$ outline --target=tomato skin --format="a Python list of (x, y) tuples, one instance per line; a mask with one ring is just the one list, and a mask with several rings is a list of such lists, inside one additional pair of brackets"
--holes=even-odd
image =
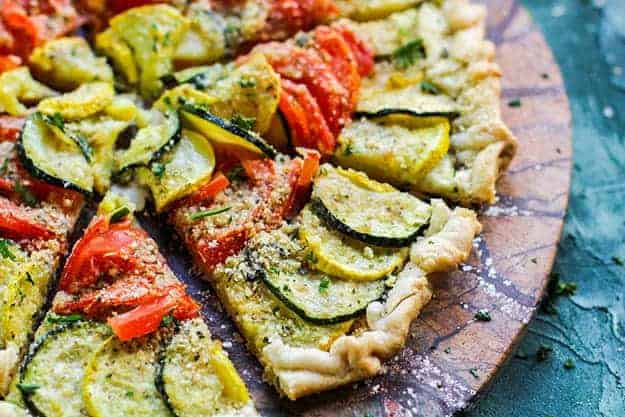
[(20, 66), (22, 62), (20, 58), (14, 55), (1, 55), (0, 58), (0, 73), (14, 69)]
[(288, 80), (282, 80), (282, 87), (279, 107), (287, 122), (291, 131), (291, 138), (293, 142), (291, 145), (307, 147), (313, 147), (313, 145), (309, 139), (310, 137), (310, 131), (306, 114), (303, 108), (300, 104), (295, 96), (289, 91)]
[(332, 70), (316, 51), (312, 49), (307, 49), (288, 43), (271, 42), (257, 46), (253, 51), (263, 53), (275, 71), (280, 74), (283, 80), (287, 79), (306, 86), (317, 102), (331, 132), (335, 135), (339, 133), (345, 123), (350, 120), (351, 110), (348, 91), (333, 74)]
[(230, 185), (230, 182), (226, 176), (221, 172), (217, 172), (210, 181), (203, 185), (196, 191), (192, 194), (172, 204), (172, 209), (190, 205), (195, 205), (205, 201), (213, 199), (217, 195), (224, 190)]
[(71, 294), (75, 294), (95, 283), (98, 279), (98, 270), (106, 260), (106, 264), (123, 265), (125, 270), (132, 269), (139, 260), (128, 255), (128, 250), (137, 239), (144, 239), (148, 236), (144, 231), (131, 227), (129, 220), (110, 225), (107, 217), (101, 216), (90, 225), (82, 239), (78, 241), (67, 261), (59, 283), (59, 288)]
[(358, 65), (358, 69), (361, 77), (366, 77), (373, 71), (374, 65), (374, 53), (372, 48), (363, 41), (350, 29), (344, 24), (340, 23), (333, 25), (333, 28), (339, 32), (350, 47)]
[(206, 271), (211, 271), (217, 266), (224, 262), (227, 258), (237, 253), (242, 250), (250, 236), (250, 230), (244, 227), (241, 227), (234, 230), (231, 230), (224, 234), (206, 239), (202, 239), (195, 243), (191, 242), (191, 246), (195, 248), (194, 252), (197, 254)]
[(45, 226), (34, 221), (23, 213), (23, 208), (14, 203), (6, 198), (0, 197), (0, 234), (4, 237), (16, 240), (27, 239), (50, 239), (56, 235)]
[[(324, 154), (329, 155), (333, 153), (336, 146), (336, 140), (333, 134), (330, 130), (322, 114), (318, 104), (311, 94), (306, 86), (292, 82), (288, 80), (283, 80), (282, 85), (283, 91), (292, 96), (297, 102), (302, 109), (306, 120), (306, 125), (309, 131), (308, 137), (301, 138), (296, 134), (293, 135), (293, 145), (297, 147), (302, 147), (312, 149), (317, 149)], [(289, 117), (285, 115), (291, 127)], [(294, 126), (294, 132), (297, 132), (297, 126)]]
[(5, 116), (0, 116), (0, 142), (8, 141), (11, 142), (15, 142), (17, 139), (25, 122), (25, 118), (21, 117), (17, 117), (9, 116), (3, 115)]
[(302, 30), (308, 30), (312, 28), (316, 25), (330, 20), (338, 15), (338, 8), (333, 0), (269, 0), (270, 5), (269, 16), (264, 28), (260, 32), (258, 41), (263, 41), (284, 39)]
[(109, 6), (114, 14), (120, 13), (131, 8), (147, 5), (161, 3), (169, 3), (169, 1), (165, 0), (109, 0)]
[(109, 318), (107, 321), (116, 336), (122, 341), (126, 341), (152, 333), (159, 329), (164, 317), (172, 311), (177, 306), (177, 301), (170, 297), (164, 296), (148, 304), (141, 305), (127, 312)]
[(313, 31), (314, 43), (314, 47), (344, 87), (348, 90), (351, 109), (355, 109), (357, 101), (361, 78), (359, 71), (359, 67), (354, 54), (350, 46), (341, 32), (334, 28), (327, 26), (319, 26)]

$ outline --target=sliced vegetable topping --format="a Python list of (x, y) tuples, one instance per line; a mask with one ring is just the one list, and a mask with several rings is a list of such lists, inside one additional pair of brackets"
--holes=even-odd
[(437, 117), (423, 118), (409, 114), (395, 114), (391, 116), (382, 117), (371, 120), (364, 119), (356, 121), (344, 129), (339, 137), (339, 145), (335, 153), (335, 159), (341, 166), (361, 170), (372, 178), (401, 186), (417, 185), (443, 158), (447, 154), (450, 144), (449, 132), (450, 124), (446, 118)]
[(48, 98), (41, 101), (38, 106), (39, 111), (44, 114), (52, 116), (59, 114), (64, 120), (77, 120), (86, 118), (101, 111), (112, 103), (114, 95), (113, 85), (108, 82), (90, 82), (82, 85), (74, 91), (60, 96)]
[(215, 157), (213, 149), (209, 141), (202, 136), (191, 131), (183, 130), (180, 142), (169, 152), (156, 161), (152, 163), (150, 167), (141, 167), (138, 171), (139, 180), (150, 188), (155, 202), (157, 212), (161, 212), (166, 207), (174, 201), (193, 193), (197, 190), (211, 178), (215, 165)]
[(59, 284), (62, 294), (55, 302), (54, 312), (65, 315), (79, 313), (89, 317), (108, 318), (115, 334), (122, 340), (132, 339), (154, 332), (165, 315), (171, 314), (181, 320), (198, 316), (198, 306), (186, 293), (184, 284), (180, 283), (167, 267), (155, 244), (144, 231), (132, 225), (131, 220), (127, 218), (130, 210), (106, 206), (113, 211), (108, 215), (99, 215), (92, 223), (76, 246), (68, 259)]
[(54, 237), (54, 233), (45, 225), (34, 219), (33, 216), (28, 214), (25, 209), (10, 201), (4, 198), (0, 197), (0, 231), (3, 237), (17, 240), (26, 239), (49, 239)]
[(272, 158), (276, 155), (276, 151), (272, 146), (268, 144), (259, 136), (249, 129), (243, 128), (232, 120), (229, 122), (214, 115), (200, 107), (189, 103), (186, 103), (181, 106), (181, 113), (183, 120), (187, 127), (194, 130), (208, 138), (217, 146), (236, 155), (246, 156), (250, 155), (254, 157), (265, 156)]
[(149, 125), (138, 130), (137, 134), (132, 140), (128, 149), (118, 151), (117, 161), (117, 175), (122, 176), (127, 173), (129, 169), (137, 167), (142, 165), (147, 166), (152, 162), (157, 160), (164, 154), (172, 150), (181, 138), (181, 126), (178, 114), (173, 109), (166, 109), (161, 112), (157, 110), (152, 110), (150, 114), (152, 118)]
[(106, 325), (90, 322), (78, 321), (68, 324), (61, 325), (40, 337), (36, 343), (31, 349), (22, 367), (19, 384), (26, 404), (33, 414), (48, 417), (83, 417), (84, 404), (82, 400), (81, 387), (85, 369), (92, 353), (110, 336), (110, 330)]
[(222, 415), (237, 415), (237, 411), (249, 403), (250, 398), (244, 383), (218, 342), (213, 341), (207, 328), (203, 321), (197, 319), (182, 323), (161, 353), (157, 378), (157, 386), (170, 409), (178, 417), (200, 417)]
[(319, 325), (328, 325), (347, 321), (359, 316), (370, 303), (382, 297), (386, 288), (383, 280), (368, 282), (347, 281), (338, 279), (314, 270), (314, 256), (298, 239), (279, 229), (270, 233), (271, 245), (255, 246), (250, 249), (247, 257), (250, 267), (278, 299), (282, 301), (288, 308), (306, 320)]
[(49, 124), (49, 120), (39, 113), (35, 113), (28, 118), (18, 140), (18, 153), (25, 168), (35, 177), (59, 186), (76, 190), (88, 194), (92, 193), (93, 185), (93, 171), (86, 159), (80, 147), (71, 139), (64, 140), (64, 137), (53, 130), (56, 126)]
[(423, 227), (428, 223), (431, 212), (430, 206), (410, 194), (397, 191), (392, 186), (371, 180), (364, 174), (356, 171), (336, 168), (326, 164), (321, 167), (313, 188), (312, 207), (315, 213), (331, 227), (353, 238), (373, 245), (385, 247), (402, 247), (410, 245), (419, 235)]
[(408, 256), (408, 248), (397, 249), (383, 248), (366, 244), (343, 235), (327, 227), (307, 205), (301, 213), (301, 222), (299, 230), (299, 237), (311, 251), (309, 258), (311, 266), (322, 272), (342, 279), (349, 280), (369, 281), (383, 278), (395, 271), (403, 265)]
[(141, 416), (164, 417), (169, 417), (170, 414), (155, 385), (156, 362), (159, 348), (156, 338), (143, 339), (130, 343), (124, 343), (115, 338), (109, 338), (92, 355), (85, 371), (82, 387), (82, 393), (86, 411), (91, 417), (137, 417)]

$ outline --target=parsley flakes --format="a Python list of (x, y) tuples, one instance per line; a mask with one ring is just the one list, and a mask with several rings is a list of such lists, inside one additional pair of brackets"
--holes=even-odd
[(202, 211), (191, 214), (189, 217), (190, 220), (197, 220), (213, 216), (229, 211), (232, 207), (225, 207), (221, 208), (212, 210)]
[(418, 38), (405, 44), (395, 50), (392, 55), (392, 59), (395, 66), (399, 69), (405, 69), (415, 64), (417, 61), (426, 57), (426, 51), (422, 38)]
[(16, 261), (16, 257), (9, 248), (13, 245), (12, 244), (9, 240), (5, 239), (0, 239), (0, 256), (1, 256), (6, 259), (11, 259), (9, 260)]

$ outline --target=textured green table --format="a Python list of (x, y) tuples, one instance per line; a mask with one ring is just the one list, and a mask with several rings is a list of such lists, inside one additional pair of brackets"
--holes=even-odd
[(517, 354), (493, 381), (490, 389), (467, 415), (474, 417), (500, 416), (547, 417), (625, 416), (625, 265), (625, 118), (625, 91), (612, 82), (625, 76), (625, 50), (618, 52), (618, 41), (610, 45), (609, 19), (625, 31), (625, 0), (608, 0), (606, 8), (614, 6), (604, 13), (605, 1), (577, 0), (524, 0), (536, 23), (541, 27), (561, 67), (573, 115), (574, 156), (575, 166), (567, 219), (554, 271), (564, 282), (577, 282), (578, 288), (573, 296), (558, 297), (554, 303), (557, 314), (551, 309), (541, 312), (533, 322)]

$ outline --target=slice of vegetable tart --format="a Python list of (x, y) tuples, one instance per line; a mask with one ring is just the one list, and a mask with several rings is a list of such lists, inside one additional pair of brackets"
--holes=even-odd
[(451, 210), (439, 199), (428, 204), (409, 194), (370, 179), (362, 173), (325, 164), (318, 168), (318, 158), (309, 155), (302, 160), (285, 158), (245, 161), (226, 174), (232, 179), (220, 187), (210, 186), (214, 193), (193, 195), (169, 212), (170, 220), (216, 289), (220, 299), (265, 368), (265, 377), (285, 396), (294, 399), (374, 375), (380, 371), (382, 362), (403, 346), (410, 323), (432, 296), (428, 274), (454, 269), (470, 255), (473, 237), (481, 230), (474, 212), (459, 208)]
[(55, 272), (62, 256), (66, 253), (68, 233), (73, 229), (83, 203), (83, 197), (79, 193), (50, 184), (30, 175), (18, 156), (16, 138), (12, 119), (3, 118), (0, 122), (4, 127), (0, 132), (0, 398), (5, 394), (11, 379), (15, 373), (18, 362), (24, 353), (35, 326), (40, 316), (40, 312), (46, 301), (50, 286), (54, 283)]
[(166, 264), (155, 243), (138, 225), (133, 218), (133, 204), (124, 198), (109, 192), (100, 205), (97, 214), (73, 249), (63, 270), (52, 308), (43, 321), (4, 403), (0, 403), (0, 408), (13, 416), (27, 415), (52, 417), (87, 416), (93, 417), (132, 416), (257, 416), (244, 383), (218, 342), (214, 341), (199, 314), (199, 307)]

